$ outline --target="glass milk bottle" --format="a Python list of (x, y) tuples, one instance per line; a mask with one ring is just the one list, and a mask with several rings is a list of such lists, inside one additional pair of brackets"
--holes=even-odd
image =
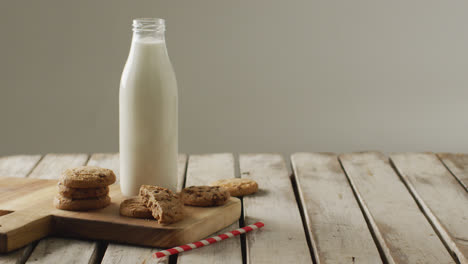
[(175, 191), (177, 183), (178, 127), (178, 98), (176, 78), (167, 51), (165, 41), (165, 20), (156, 18), (143, 18), (133, 20), (133, 38), (128, 58), (123, 71), (120, 84), (119, 105), (119, 118), (120, 136), (119, 140), (120, 156), (120, 184), (123, 195), (128, 196), (133, 196), (138, 194), (139, 187), (144, 184), (155, 185), (168, 188)]

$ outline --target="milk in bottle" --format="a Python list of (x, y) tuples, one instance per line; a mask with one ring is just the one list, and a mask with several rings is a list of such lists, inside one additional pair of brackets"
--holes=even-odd
[(133, 24), (133, 38), (128, 58), (121, 78), (119, 100), (119, 127), (120, 136), (119, 140), (120, 156), (120, 180), (121, 190), (124, 196), (133, 196), (138, 194), (139, 187), (144, 184), (155, 185), (168, 188), (175, 191), (177, 182), (178, 128), (178, 99), (176, 79), (167, 51), (165, 41), (165, 22), (161, 19), (134, 19)]

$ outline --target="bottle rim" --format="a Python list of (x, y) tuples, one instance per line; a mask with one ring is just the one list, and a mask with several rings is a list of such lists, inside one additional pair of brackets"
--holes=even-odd
[(160, 18), (137, 18), (133, 20), (133, 31), (136, 32), (140, 32), (147, 31), (145, 32), (156, 31), (165, 31), (165, 20)]

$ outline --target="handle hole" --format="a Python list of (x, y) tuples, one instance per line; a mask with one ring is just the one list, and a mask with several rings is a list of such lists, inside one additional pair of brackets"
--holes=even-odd
[(15, 211), (4, 210), (0, 210), (0, 216), (3, 216), (14, 212)]

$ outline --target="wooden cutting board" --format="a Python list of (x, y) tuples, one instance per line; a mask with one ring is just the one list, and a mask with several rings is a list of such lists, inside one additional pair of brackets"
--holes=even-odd
[(154, 220), (130, 218), (119, 215), (119, 204), (124, 199), (117, 184), (110, 186), (110, 195), (113, 203), (104, 209), (82, 212), (75, 212), (56, 209), (53, 205), (53, 198), (57, 193), (57, 180), (50, 180), (19, 178), (0, 178), (0, 252), (8, 252), (26, 245), (31, 242), (47, 236), (52, 235), (111, 241), (145, 246), (162, 247), (172, 247), (199, 240), (229, 225), (238, 220), (241, 214), (241, 203), (239, 199), (232, 197), (226, 205), (215, 207), (197, 207), (185, 206), (186, 217), (182, 221), (169, 225), (160, 225)]

